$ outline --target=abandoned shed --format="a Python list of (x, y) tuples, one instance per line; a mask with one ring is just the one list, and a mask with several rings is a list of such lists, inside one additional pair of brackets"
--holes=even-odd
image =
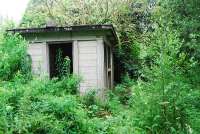
[(57, 27), (34, 28), (22, 29), (17, 29), (9, 30), (10, 32), (19, 33), (29, 42), (28, 53), (30, 55), (32, 62), (32, 70), (34, 74), (45, 74), (51, 77), (55, 77), (57, 72), (55, 68), (56, 52), (62, 49), (63, 57), (68, 56), (71, 61), (71, 65), (70, 69), (71, 73), (79, 75), (82, 79), (80, 86), (80, 92), (83, 93), (87, 92), (88, 89), (101, 89), (112, 88), (114, 79), (113, 54), (113, 46), (117, 44), (117, 37), (114, 29), (112, 25), (83, 25), (79, 26)]

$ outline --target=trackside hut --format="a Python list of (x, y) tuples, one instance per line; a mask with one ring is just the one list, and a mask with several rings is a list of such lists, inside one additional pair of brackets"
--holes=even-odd
[(54, 26), (50, 27), (38, 28), (16, 29), (8, 30), (9, 32), (18, 33), (22, 35), (25, 39), (29, 41), (28, 54), (30, 55), (32, 62), (32, 69), (33, 73), (38, 75), (42, 74), (46, 74), (50, 77), (56, 77), (55, 68), (55, 64), (56, 52), (58, 49), (62, 50), (64, 56), (68, 56), (71, 60), (71, 72), (78, 75), (82, 77), (82, 80), (80, 84), (80, 92), (83, 93), (87, 92), (90, 89), (97, 89), (102, 90), (113, 87), (114, 76), (113, 51), (113, 46), (118, 43), (117, 37), (114, 29), (112, 25), (83, 25), (79, 26), (55, 27)]

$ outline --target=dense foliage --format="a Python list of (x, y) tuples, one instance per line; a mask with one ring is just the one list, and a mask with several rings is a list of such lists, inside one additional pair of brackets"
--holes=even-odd
[(69, 77), (70, 73), (70, 64), (71, 62), (68, 56), (63, 58), (63, 53), (61, 49), (58, 49), (57, 53), (56, 54), (56, 69), (57, 73), (56, 73), (60, 79), (61, 78), (64, 76), (65, 77)]
[[(200, 34), (199, 0), (193, 0), (189, 1), (183, 0), (151, 0), (147, 1), (143, 0), (124, 0), (120, 1), (116, 0), (53, 0), (31, 0), (21, 24), (22, 27), (30, 27), (43, 26), (49, 21), (53, 21), (58, 25), (87, 24), (105, 24), (112, 23), (116, 28), (120, 41), (119, 45), (115, 49), (115, 56), (124, 75), (120, 84), (116, 85), (115, 89), (106, 93), (106, 99), (102, 101), (97, 98), (94, 91), (90, 92), (84, 96), (79, 96), (77, 89), (80, 79), (76, 76), (69, 74), (69, 70), (65, 70), (70, 62), (66, 59), (57, 59), (57, 65), (61, 70), (57, 70), (60, 74), (59, 78), (55, 78), (51, 80), (44, 77), (39, 77), (31, 76), (30, 70), (30, 62), (27, 58), (26, 49), (26, 42), (18, 35), (0, 34), (0, 121), (0, 133), (12, 134), (30, 133), (37, 134), (39, 133), (44, 134), (48, 133), (57, 134), (67, 133), (68, 134), (86, 134), (84, 133), (93, 134), (196, 134), (200, 133), (200, 59)], [(66, 66), (66, 68), (59, 67), (60, 66)]]
[[(28, 72), (28, 65), (26, 64), (29, 64), (25, 62), (26, 60), (26, 56), (27, 56), (25, 52), (26, 48), (26, 41), (21, 38), (20, 36), (14, 35), (6, 35), (0, 42), (0, 55), (1, 59), (0, 66), (0, 79), (3, 80), (8, 80), (12, 79), (17, 72), (21, 70), (24, 73)], [(12, 57), (9, 55), (13, 55)]]

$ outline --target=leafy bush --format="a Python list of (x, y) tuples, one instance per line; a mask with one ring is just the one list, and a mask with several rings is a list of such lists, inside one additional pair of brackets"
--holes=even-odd
[(10, 35), (8, 34), (7, 36), (6, 34), (0, 42), (0, 59), (1, 57), (0, 64), (0, 79), (3, 80), (9, 80), (13, 78), (18, 71), (22, 71), (22, 73), (29, 73), (30, 69), (27, 69), (30, 67), (24, 58), (25, 59), (27, 54), (26, 53), (26, 47), (27, 43), (26, 42), (21, 36), (17, 35)]
[(78, 132), (82, 133), (86, 132), (85, 119), (86, 121), (87, 117), (77, 100), (75, 96), (70, 95), (70, 93), (74, 92), (72, 88), (76, 87), (78, 83), (74, 83), (73, 87), (70, 79), (76, 79), (74, 78), (68, 78), (68, 80), (59, 81), (42, 79), (42, 80), (39, 79), (33, 80), (29, 83), (20, 85), (16, 83), (9, 83), (13, 86), (3, 86), (6, 88), (1, 90), (1, 99), (4, 100), (4, 108), (1, 108), (7, 116), (3, 115), (6, 117), (1, 116), (6, 121), (2, 125), (1, 129), (4, 134), (9, 132), (14, 133), (73, 133)]
[(124, 104), (128, 104), (130, 97), (131, 99), (132, 93), (132, 86), (134, 83), (133, 84), (133, 80), (130, 79), (128, 75), (128, 73), (123, 79), (122, 84), (118, 84), (115, 88), (114, 90), (114, 94), (118, 96), (121, 103)]

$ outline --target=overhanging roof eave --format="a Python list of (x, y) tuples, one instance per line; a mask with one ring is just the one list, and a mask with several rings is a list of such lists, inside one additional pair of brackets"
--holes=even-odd
[(70, 32), (87, 31), (110, 31), (114, 40), (115, 40), (115, 44), (119, 43), (118, 42), (117, 34), (116, 33), (114, 29), (113, 25), (76, 25), (78, 26), (73, 26), (57, 27), (54, 26), (50, 27), (34, 28), (27, 28), (13, 29), (7, 30), (7, 32), (23, 34), (39, 33), (54, 32)]

